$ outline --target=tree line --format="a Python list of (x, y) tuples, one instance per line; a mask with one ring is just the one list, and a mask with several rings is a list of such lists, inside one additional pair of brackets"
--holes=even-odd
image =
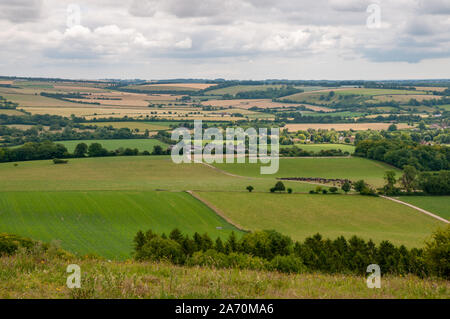
[(166, 155), (170, 154), (170, 149), (165, 149), (159, 145), (155, 145), (152, 152), (146, 151), (141, 152), (136, 148), (119, 148), (115, 150), (106, 150), (100, 143), (92, 142), (89, 146), (85, 143), (78, 143), (73, 153), (69, 153), (65, 146), (51, 141), (45, 141), (43, 142), (29, 142), (19, 147), (13, 148), (0, 148), (0, 162), (11, 162), (37, 160), (69, 158), (97, 157), (112, 156), (125, 156), (148, 155)]
[(377, 245), (371, 240), (367, 241), (354, 235), (348, 240), (341, 236), (334, 240), (323, 238), (319, 233), (302, 241), (294, 241), (288, 236), (279, 233), (273, 230), (257, 231), (244, 234), (239, 240), (233, 231), (225, 242), (219, 236), (214, 242), (207, 233), (202, 235), (196, 232), (191, 238), (188, 234), (183, 235), (180, 230), (175, 229), (168, 235), (154, 233), (151, 229), (145, 232), (139, 231), (134, 238), (134, 256), (136, 260), (168, 261), (175, 264), (192, 266), (196, 265), (223, 268), (242, 268), (277, 271), (291, 273), (317, 272), (353, 274), (362, 275), (366, 274), (366, 267), (371, 264), (378, 264), (381, 269), (382, 275), (389, 274), (400, 275), (413, 274), (421, 277), (430, 276), (437, 276), (450, 279), (450, 227), (436, 231), (431, 240), (427, 242), (425, 248), (417, 248), (407, 249), (404, 245), (396, 246), (386, 240)]

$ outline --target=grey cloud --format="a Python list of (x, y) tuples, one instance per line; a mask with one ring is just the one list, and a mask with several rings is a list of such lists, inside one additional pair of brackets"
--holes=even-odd
[(3, 0), (0, 4), (0, 19), (8, 20), (14, 23), (20, 23), (38, 20), (41, 16), (43, 3), (42, 0)]

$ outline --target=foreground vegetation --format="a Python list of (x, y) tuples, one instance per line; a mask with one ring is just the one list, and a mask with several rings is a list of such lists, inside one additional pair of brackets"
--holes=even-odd
[(172, 230), (168, 237), (164, 233), (160, 235), (149, 230), (144, 233), (140, 230), (134, 238), (135, 250), (135, 259), (140, 260), (169, 261), (175, 264), (193, 266), (197, 265), (224, 268), (231, 268), (278, 271), (286, 273), (302, 273), (318, 271), (325, 273), (365, 274), (367, 265), (375, 264), (379, 266), (383, 274), (394, 274), (399, 275), (414, 274), (424, 278), (434, 276), (450, 279), (450, 226), (434, 231), (432, 238), (426, 242), (425, 248), (414, 248), (409, 250), (402, 245), (398, 247), (385, 240), (377, 246), (372, 240), (366, 241), (353, 235), (348, 241), (341, 236), (334, 240), (324, 239), (319, 233), (302, 241), (294, 241), (289, 237), (273, 230), (258, 231), (245, 234), (238, 240), (233, 232), (224, 243), (218, 236), (214, 243), (207, 233), (202, 235), (195, 233), (192, 239), (187, 235), (183, 235), (178, 229)]
[[(122, 262), (101, 260), (93, 258), (58, 257), (51, 253), (36, 251), (32, 253), (21, 253), (11, 256), (0, 257), (0, 298), (151, 298), (448, 298), (450, 291), (450, 282), (440, 279), (421, 279), (412, 275), (402, 277), (389, 275), (382, 278), (381, 289), (367, 289), (366, 278), (362, 276), (338, 274), (334, 275), (316, 273), (306, 274), (286, 274), (277, 272), (259, 271), (240, 269), (221, 269), (205, 267), (193, 267), (177, 266), (166, 263), (126, 261)], [(77, 264), (82, 268), (81, 289), (68, 289), (66, 285), (67, 274), (66, 269), (69, 264)]]
[[(364, 267), (358, 267), (359, 263), (353, 264), (360, 274), (338, 273), (340, 268), (333, 269), (334, 274), (326, 274), (322, 268), (320, 272), (303, 271), (299, 274), (294, 274), (291, 267), (271, 271), (263, 270), (251, 270), (247, 267), (214, 265), (214, 258), (203, 259), (198, 257), (209, 253), (200, 251), (196, 253), (196, 260), (205, 260), (204, 266), (186, 266), (174, 265), (166, 261), (109, 261), (96, 257), (76, 257), (58, 248), (54, 245), (42, 244), (16, 236), (0, 234), (0, 298), (448, 298), (450, 291), (450, 281), (436, 277), (420, 278), (411, 274), (405, 275), (383, 274), (380, 289), (367, 289)], [(364, 248), (360, 240), (354, 239), (347, 242), (342, 238), (335, 241), (325, 241), (315, 236), (300, 246), (295, 246), (295, 251), (303, 251), (307, 261), (320, 266), (321, 260), (313, 256), (325, 247), (336, 245), (348, 253)], [(283, 236), (272, 232), (250, 234), (235, 244), (247, 243), (244, 247), (251, 250), (256, 248), (260, 256), (275, 251), (282, 251), (287, 242)], [(445, 268), (430, 268), (434, 271), (446, 271), (448, 277), (448, 234), (441, 232), (436, 234), (423, 253), (418, 250), (413, 251), (416, 257), (423, 256), (425, 261), (433, 260), (430, 265), (438, 265), (442, 261)], [(79, 265), (81, 270), (81, 288), (68, 289), (66, 284), (69, 274), (66, 270), (69, 264)], [(350, 254), (348, 260), (342, 255), (329, 259), (325, 263), (342, 261), (347, 265), (362, 258), (359, 254)], [(386, 244), (377, 251), (384, 251), (383, 255), (388, 256), (395, 252), (404, 254), (406, 250)], [(385, 257), (383, 266), (403, 265), (405, 258), (394, 260)], [(285, 262), (290, 256), (272, 258), (280, 266), (293, 265)], [(166, 239), (148, 232), (159, 241), (176, 242), (172, 239)], [(172, 232), (170, 238), (176, 238), (176, 232)], [(301, 246), (312, 248), (310, 253)], [(261, 245), (254, 245), (262, 239)], [(228, 241), (223, 247), (229, 247)], [(280, 245), (273, 245), (276, 241)], [(253, 259), (259, 257), (247, 257)]]

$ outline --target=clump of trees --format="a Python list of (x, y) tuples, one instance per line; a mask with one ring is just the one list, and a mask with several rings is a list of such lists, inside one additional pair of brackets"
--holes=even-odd
[(284, 182), (278, 181), (275, 185), (275, 186), (270, 189), (271, 194), (272, 193), (276, 192), (280, 192), (280, 193), (285, 191), (286, 189), (284, 184), (282, 183)]
[(389, 139), (379, 139), (377, 140), (368, 139), (357, 142), (355, 151), (355, 155), (385, 162), (399, 168), (403, 168), (406, 164), (414, 167), (420, 171), (431, 171), (450, 170), (450, 148), (445, 146), (437, 145), (422, 145), (415, 142), (409, 142), (397, 139), (393, 140)]
[(139, 231), (134, 238), (135, 259), (140, 260), (167, 261), (177, 264), (190, 266), (197, 265), (224, 268), (243, 268), (265, 270), (273, 270), (290, 273), (316, 272), (331, 273), (350, 273), (364, 276), (366, 272), (366, 267), (371, 264), (378, 264), (381, 268), (382, 275), (389, 274), (401, 275), (412, 274), (420, 276), (437, 276), (450, 279), (450, 225), (445, 228), (437, 231), (423, 249), (414, 248), (409, 250), (404, 246), (396, 246), (386, 240), (377, 245), (373, 242), (354, 236), (348, 240), (341, 236), (334, 240), (324, 238), (319, 234), (307, 238), (302, 242), (295, 242), (288, 236), (279, 233), (273, 230), (257, 231), (244, 234), (239, 240), (233, 231), (225, 242), (220, 237), (213, 241), (206, 233), (202, 235), (195, 233), (192, 238), (188, 235), (183, 235), (180, 230), (175, 229), (167, 236), (163, 234), (157, 234), (150, 230), (146, 232)]
[[(80, 143), (76, 146), (73, 154), (69, 153), (65, 146), (51, 141), (38, 142), (40, 143), (32, 142), (26, 143), (22, 146), (14, 148), (0, 148), (0, 162), (10, 162), (36, 160), (57, 159), (60, 161), (64, 158), (81, 158), (86, 156), (93, 157), (116, 156), (156, 155), (165, 155), (170, 154), (170, 149), (165, 150), (159, 145), (154, 145), (152, 153), (147, 151), (141, 152), (137, 149), (125, 148), (121, 148), (111, 151), (107, 150), (99, 143), (91, 143), (89, 146), (85, 143)], [(60, 164), (60, 162), (56, 163), (54, 164)]]
[(340, 149), (321, 150), (318, 152), (304, 150), (294, 145), (294, 146), (286, 148), (281, 148), (279, 151), (280, 156), (285, 157), (307, 157), (314, 156), (314, 157), (318, 156), (322, 157), (322, 156), (326, 157), (335, 156), (346, 156), (350, 155), (350, 153), (346, 151), (345, 152)]

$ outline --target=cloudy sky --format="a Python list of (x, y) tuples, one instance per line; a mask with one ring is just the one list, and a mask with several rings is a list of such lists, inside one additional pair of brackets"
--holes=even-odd
[(444, 0), (245, 0), (108, 0), (73, 1), (55, 0), (0, 0), (0, 75), (35, 76), (94, 79), (103, 78), (131, 78), (154, 79), (172, 78), (281, 79), (395, 79), (418, 78), (450, 78), (450, 0)]

